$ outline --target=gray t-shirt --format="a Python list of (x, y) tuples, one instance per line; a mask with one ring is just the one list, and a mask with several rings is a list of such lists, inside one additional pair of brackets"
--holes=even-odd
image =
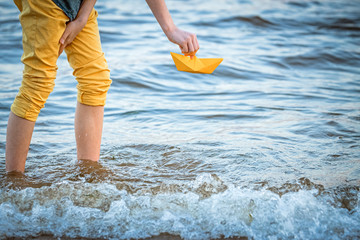
[(76, 17), (80, 8), (82, 1), (83, 0), (53, 0), (54, 3), (63, 10), (64, 13), (69, 17), (70, 21), (73, 21)]

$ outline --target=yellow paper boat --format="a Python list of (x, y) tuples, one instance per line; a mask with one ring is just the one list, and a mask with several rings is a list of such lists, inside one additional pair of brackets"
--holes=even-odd
[(174, 62), (178, 71), (183, 71), (193, 73), (199, 73), (210, 74), (216, 69), (218, 65), (222, 62), (223, 58), (197, 58), (195, 55), (191, 60), (190, 57), (175, 53), (171, 52), (170, 52)]

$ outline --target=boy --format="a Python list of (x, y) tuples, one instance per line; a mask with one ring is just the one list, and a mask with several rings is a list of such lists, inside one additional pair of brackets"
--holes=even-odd
[[(65, 50), (70, 65), (74, 70), (74, 75), (78, 82), (77, 88), (78, 92), (74, 126), (77, 146), (77, 159), (82, 160), (99, 161), (104, 109), (107, 92), (111, 83), (109, 70), (101, 46), (97, 21), (97, 13), (94, 9), (95, 0), (13, 0), (21, 12), (19, 17), (23, 30), (23, 46), (24, 52), (21, 60), (25, 64), (22, 84), (11, 108), (7, 129), (6, 144), (6, 172), (23, 172), (36, 119), (53, 88), (57, 69), (56, 62), (61, 53)], [(178, 45), (184, 54), (193, 56), (199, 48), (196, 36), (177, 28), (173, 22), (164, 0), (146, 0), (149, 6), (164, 32), (170, 41)]]

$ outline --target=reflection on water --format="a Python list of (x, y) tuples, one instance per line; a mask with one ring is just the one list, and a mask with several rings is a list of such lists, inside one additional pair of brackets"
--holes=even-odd
[(12, 2), (0, 3), (0, 179), (0, 239), (5, 237), (133, 239), (143, 238), (172, 239), (246, 238), (263, 239), (275, 238), (286, 239), (357, 239), (360, 235), (359, 195), (360, 179), (360, 101), (359, 2), (335, 0), (315, 1), (243, 1), (195, 1), (166, 1), (178, 26), (196, 33), (200, 43), (199, 57), (223, 57), (224, 61), (212, 75), (190, 74), (176, 71), (169, 52), (179, 52), (177, 47), (168, 42), (145, 3), (137, 4), (132, 1), (121, 1), (115, 5), (110, 1), (99, 1), (96, 5), (103, 48), (110, 67), (113, 83), (109, 92), (105, 112), (103, 142), (100, 162), (77, 162), (73, 126), (76, 97), (76, 83), (64, 54), (59, 58), (56, 85), (37, 121), (24, 176), (5, 173), (5, 135), (8, 113), (21, 81), (21, 28), (17, 19), (18, 11)]

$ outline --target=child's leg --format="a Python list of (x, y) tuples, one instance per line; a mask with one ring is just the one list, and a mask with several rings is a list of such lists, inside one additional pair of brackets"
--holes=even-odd
[(99, 32), (96, 18), (98, 13), (94, 10), (90, 14), (87, 24), (70, 45), (65, 48), (69, 63), (74, 70), (74, 75), (78, 82), (77, 88), (78, 88), (77, 106), (75, 120), (75, 136), (77, 144), (77, 155), (79, 160), (88, 160), (99, 161), (103, 119), (103, 114), (106, 97), (106, 95), (111, 83), (109, 70), (103, 53), (101, 47)]
[(100, 156), (101, 135), (102, 135), (103, 120), (104, 106), (91, 106), (82, 104), (78, 102), (75, 115), (75, 134), (77, 146), (77, 158), (80, 160), (87, 160), (98, 161)]
[(17, 116), (11, 112), (9, 117), (7, 129), (6, 142), (6, 171), (10, 172), (15, 171), (20, 172), (24, 172), (25, 168), (25, 164), (32, 135), (35, 123), (35, 122), (24, 119)]
[(19, 17), (23, 32), (23, 48), (24, 52), (21, 60), (24, 64), (23, 80), (21, 86), (12, 106), (8, 124), (6, 142), (6, 170), (23, 172), (25, 167), (25, 163), (34, 126), (40, 110), (44, 105), (51, 91), (53, 90), (57, 67), (56, 63), (58, 56), (59, 44), (59, 40), (66, 26), (67, 16), (51, 1), (35, 1), (15, 0), (15, 2), (21, 12)]

